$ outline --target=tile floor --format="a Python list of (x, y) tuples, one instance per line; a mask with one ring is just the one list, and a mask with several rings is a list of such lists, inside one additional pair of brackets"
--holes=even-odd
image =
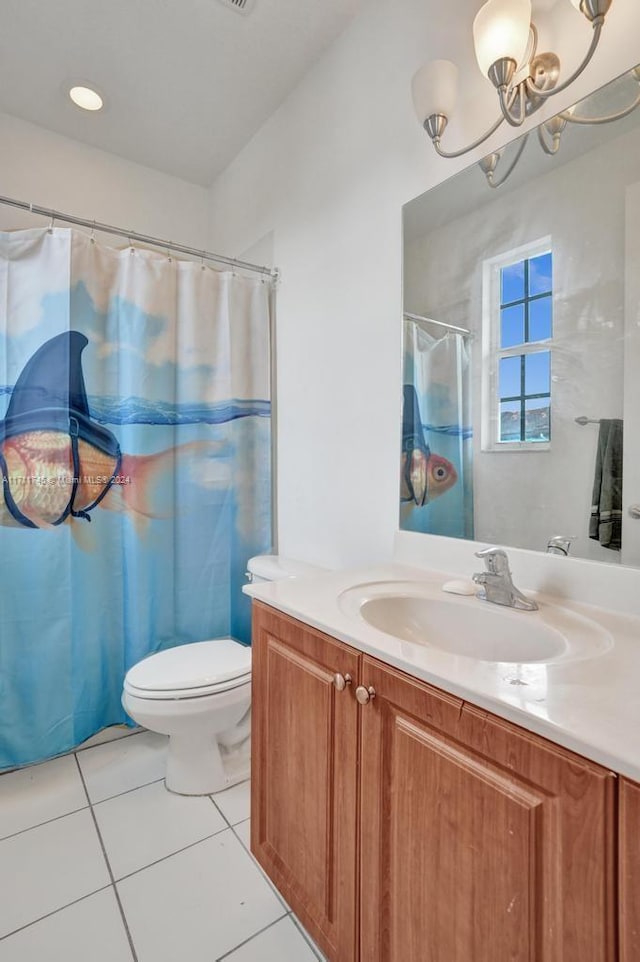
[(166, 738), (140, 730), (111, 741), (108, 733), (72, 754), (0, 776), (0, 961), (5, 962), (230, 962), (315, 962), (322, 958), (249, 853), (249, 782), (210, 797), (187, 798), (167, 793), (163, 784)]

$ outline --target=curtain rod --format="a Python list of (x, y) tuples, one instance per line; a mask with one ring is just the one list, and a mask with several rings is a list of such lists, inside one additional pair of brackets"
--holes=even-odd
[(430, 323), (456, 332), (464, 335), (473, 336), (471, 331), (451, 324), (408, 312), (404, 312), (404, 318)]
[(56, 220), (93, 230), (126, 238), (131, 242), (135, 241), (152, 246), (158, 247), (241, 269), (266, 275), (277, 281), (279, 277), (279, 272), (277, 268), (273, 269), (237, 259), (182, 245), (132, 231), (62, 213), (56, 210), (2, 196), (0, 196), (0, 204), (17, 208), (36, 214), (51, 218), (52, 222)]

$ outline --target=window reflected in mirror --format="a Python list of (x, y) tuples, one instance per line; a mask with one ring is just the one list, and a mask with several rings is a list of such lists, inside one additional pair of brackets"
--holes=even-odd
[(555, 537), (570, 542), (571, 556), (640, 566), (640, 521), (632, 516), (640, 498), (640, 281), (640, 112), (637, 105), (640, 73), (636, 68), (575, 106), (562, 130), (559, 148), (553, 155), (542, 151), (534, 130), (523, 149), (517, 140), (499, 152), (503, 169), (519, 156), (511, 174), (498, 189), (492, 189), (478, 163), (404, 206), (404, 248), (404, 316), (402, 444), (400, 463), (400, 525), (402, 529), (544, 551)]

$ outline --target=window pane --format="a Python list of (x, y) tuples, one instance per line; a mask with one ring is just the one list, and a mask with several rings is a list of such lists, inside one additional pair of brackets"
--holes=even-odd
[(550, 292), (552, 289), (552, 254), (549, 252), (529, 260), (529, 290), (528, 292), (530, 296)]
[(529, 335), (528, 340), (531, 342), (551, 338), (552, 334), (552, 297), (548, 296), (535, 301), (531, 301), (529, 305)]
[(548, 394), (550, 391), (550, 351), (543, 351), (525, 356), (525, 391), (526, 395), (539, 394)]
[(502, 358), (500, 361), (499, 382), (500, 386), (500, 398), (506, 398), (522, 395), (521, 382), (521, 356), (514, 357)]
[(501, 309), (501, 349), (524, 343), (524, 304), (511, 307)]
[(501, 269), (501, 304), (509, 303), (524, 298), (525, 293), (524, 286), (524, 260)]
[(539, 398), (525, 401), (525, 441), (550, 441), (550, 398)]
[(520, 402), (509, 401), (511, 402), (501, 402), (500, 407), (500, 441), (504, 442), (521, 440), (521, 409)]

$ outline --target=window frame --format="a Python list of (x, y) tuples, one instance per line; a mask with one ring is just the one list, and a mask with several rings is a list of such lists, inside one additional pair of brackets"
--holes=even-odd
[[(552, 323), (552, 337), (523, 343), (506, 348), (501, 348), (501, 272), (503, 268), (550, 252), (553, 258), (552, 237), (549, 235), (507, 251), (499, 255), (486, 259), (483, 264), (482, 287), (482, 399), (481, 450), (485, 452), (525, 451), (530, 452), (550, 451), (552, 441), (500, 441), (501, 430), (499, 379), (500, 359), (525, 356), (546, 351), (550, 351), (550, 396), (549, 405), (551, 422), (551, 395), (553, 360), (554, 328)], [(554, 284), (552, 274), (551, 300), (553, 317)], [(550, 295), (540, 294), (526, 300), (537, 300)]]

